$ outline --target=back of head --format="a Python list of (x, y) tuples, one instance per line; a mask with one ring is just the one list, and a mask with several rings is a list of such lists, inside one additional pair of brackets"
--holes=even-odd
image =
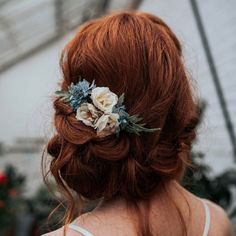
[(110, 15), (84, 24), (74, 38), (64, 48), (61, 59), (61, 65), (63, 76), (61, 88), (66, 91), (71, 83), (78, 83), (80, 76), (91, 82), (95, 80), (97, 86), (109, 87), (110, 90), (118, 95), (125, 93), (124, 103), (129, 114), (139, 114), (148, 127), (161, 127), (160, 131), (138, 135), (121, 132), (119, 136), (111, 135), (99, 138), (93, 128), (85, 125), (75, 118), (75, 114), (69, 105), (57, 98), (54, 99), (56, 135), (48, 142), (48, 153), (53, 157), (50, 169), (59, 185), (67, 185), (82, 197), (91, 200), (100, 198), (109, 199), (119, 196), (136, 201), (149, 198), (152, 192), (159, 184), (171, 179), (177, 179), (183, 172), (188, 161), (192, 141), (195, 136), (195, 127), (198, 121), (196, 108), (189, 82), (182, 60), (182, 53), (179, 41), (167, 25), (159, 18), (149, 14), (136, 12), (125, 12)]

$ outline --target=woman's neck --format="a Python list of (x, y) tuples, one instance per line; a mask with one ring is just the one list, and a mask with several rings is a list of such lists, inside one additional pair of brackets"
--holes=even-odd
[[(170, 200), (175, 205), (182, 206), (187, 204), (188, 206), (188, 203), (186, 203), (186, 195), (189, 193), (176, 181), (172, 180), (165, 183), (166, 184), (159, 185), (157, 189), (153, 192), (152, 196), (147, 200), (139, 201), (137, 201), (138, 204), (140, 209), (144, 208), (145, 210), (148, 204), (150, 206), (150, 208), (157, 209), (166, 204)], [(124, 210), (130, 207), (130, 202), (121, 197), (118, 197), (111, 200), (105, 201), (101, 201), (98, 205), (94, 210), (94, 212), (101, 212), (99, 211), (107, 212), (114, 211), (115, 209), (116, 213), (120, 210), (124, 212)]]

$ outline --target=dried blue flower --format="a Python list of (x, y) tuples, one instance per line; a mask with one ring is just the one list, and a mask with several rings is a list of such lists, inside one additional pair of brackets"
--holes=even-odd
[(84, 80), (80, 80), (77, 84), (71, 83), (71, 84), (68, 89), (68, 91), (56, 91), (56, 94), (64, 101), (68, 103), (70, 103), (70, 105), (74, 111), (78, 109), (78, 108), (82, 103), (87, 101), (88, 97), (91, 93), (92, 89), (96, 87), (94, 79), (91, 85), (89, 83), (87, 80), (83, 79)]

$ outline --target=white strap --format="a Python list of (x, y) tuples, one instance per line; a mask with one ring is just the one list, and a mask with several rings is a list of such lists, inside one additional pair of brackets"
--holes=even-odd
[(68, 225), (69, 228), (74, 230), (84, 235), (85, 236), (95, 236), (83, 228), (79, 226), (71, 224)]
[(204, 200), (202, 200), (205, 211), (205, 224), (203, 234), (203, 236), (207, 236), (209, 232), (210, 224), (211, 219), (210, 210), (207, 204)]

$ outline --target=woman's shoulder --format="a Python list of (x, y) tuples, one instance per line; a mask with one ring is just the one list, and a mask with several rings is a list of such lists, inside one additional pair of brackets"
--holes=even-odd
[(40, 236), (62, 236), (63, 234), (63, 227), (62, 227), (58, 229), (47, 233)]
[(232, 223), (231, 223), (229, 218), (225, 210), (220, 206), (211, 201), (206, 199), (202, 199), (208, 206), (210, 211), (211, 221), (210, 230), (210, 234), (212, 231), (212, 235), (218, 235), (233, 236), (235, 235), (233, 231)]
[[(73, 225), (78, 226), (88, 232), (93, 232), (97, 231), (102, 228), (101, 225), (98, 225), (99, 220), (95, 217), (89, 212), (88, 212), (79, 216), (70, 223), (70, 225)], [(82, 234), (76, 230), (74, 230), (68, 226), (67, 227), (63, 226), (62, 227), (48, 233), (41, 235), (42, 236), (64, 236), (63, 232), (66, 230), (66, 235), (73, 236), (82, 236), (85, 234)], [(105, 235), (104, 233), (103, 235)]]
[[(202, 210), (201, 204), (202, 206), (205, 202), (206, 207), (209, 209), (209, 220), (210, 226), (209, 231), (209, 235), (230, 236), (234, 236), (232, 224), (226, 212), (222, 207), (211, 201), (207, 199), (198, 197), (190, 192), (185, 190), (187, 194), (186, 195), (189, 200), (192, 207), (191, 208), (195, 211), (200, 211), (201, 208)], [(205, 225), (207, 220), (206, 219), (207, 209), (205, 209)]]
[[(58, 229), (47, 233), (40, 236), (64, 236), (63, 231), (64, 233), (64, 227), (60, 227), (62, 228), (58, 228)], [(78, 232), (73, 230), (72, 230), (69, 228), (68, 227), (66, 232), (68, 233), (65, 235), (74, 236), (81, 236), (83, 235)]]

